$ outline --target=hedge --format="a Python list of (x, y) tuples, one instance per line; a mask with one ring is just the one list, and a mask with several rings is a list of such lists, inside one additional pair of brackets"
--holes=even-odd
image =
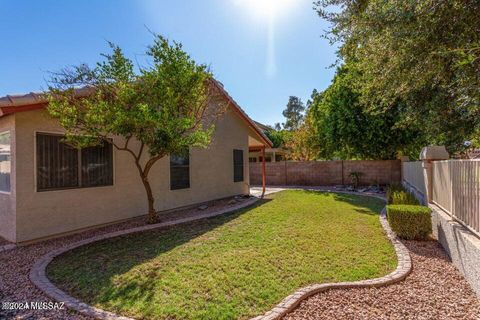
[(396, 204), (419, 205), (420, 203), (412, 193), (408, 191), (400, 184), (393, 184), (395, 185), (390, 185), (387, 190), (387, 194), (386, 195), (388, 204)]
[(416, 205), (387, 205), (387, 219), (393, 231), (401, 238), (409, 240), (421, 240), (426, 239), (432, 232), (431, 212), (428, 207)]

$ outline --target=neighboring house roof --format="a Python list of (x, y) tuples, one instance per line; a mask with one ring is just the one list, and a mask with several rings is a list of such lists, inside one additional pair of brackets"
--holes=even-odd
[[(21, 112), (44, 108), (49, 103), (43, 93), (34, 93), (32, 92), (24, 95), (8, 95), (0, 98), (0, 117), (17, 112)], [(213, 78), (213, 83), (227, 99), (234, 110), (260, 138), (264, 142), (266, 146), (271, 147), (274, 145), (272, 143), (264, 133), (255, 123), (243, 110), (227, 92), (221, 83), (214, 79)], [(76, 89), (75, 93), (80, 97), (88, 95), (91, 91), (91, 90), (87, 88)]]
[(262, 130), (265, 132), (266, 131), (272, 130), (272, 128), (259, 122), (255, 121), (254, 121), (257, 126)]

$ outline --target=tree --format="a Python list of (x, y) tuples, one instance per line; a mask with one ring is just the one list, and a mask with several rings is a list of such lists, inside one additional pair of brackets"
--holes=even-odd
[(286, 132), (283, 130), (278, 130), (272, 129), (270, 130), (265, 131), (265, 134), (273, 144), (273, 148), (279, 148), (285, 145), (285, 136)]
[[(198, 64), (182, 49), (182, 45), (176, 42), (171, 43), (162, 36), (156, 35), (153, 43), (147, 50), (146, 54), (152, 61), (147, 67), (139, 67), (136, 72), (131, 60), (126, 57), (118, 46), (110, 43), (112, 53), (102, 55), (105, 59), (92, 68), (82, 65), (66, 69), (53, 75), (49, 87), (49, 113), (60, 122), (66, 132), (66, 141), (79, 148), (111, 142), (115, 148), (131, 155), (146, 192), (148, 204), (148, 223), (157, 222), (153, 193), (150, 185), (149, 174), (152, 168), (159, 160), (168, 155), (186, 153), (192, 147), (206, 147), (210, 142), (217, 117), (223, 112), (224, 107), (213, 85), (212, 76), (206, 65)], [(79, 86), (89, 94), (79, 95)], [(214, 101), (218, 108), (208, 108)]]
[(318, 147), (318, 157), (326, 159), (338, 158), (345, 159), (395, 159), (398, 154), (407, 155), (417, 157), (421, 147), (425, 144), (425, 139), (421, 130), (414, 126), (402, 126), (403, 116), (403, 104), (397, 103), (386, 111), (382, 112), (380, 107), (375, 112), (362, 104), (361, 91), (356, 85), (358, 79), (361, 75), (356, 68), (355, 64), (349, 63), (339, 68), (331, 85), (323, 93), (313, 92), (309, 110), (311, 115), (316, 143)]
[(318, 141), (315, 134), (316, 131), (314, 126), (313, 119), (310, 112), (308, 112), (310, 109), (309, 108), (303, 122), (297, 130), (289, 132), (287, 131), (284, 138), (285, 142), (285, 146), (290, 152), (288, 156), (290, 159), (298, 161), (309, 161), (317, 159), (319, 151)]
[(401, 101), (405, 119), (415, 126), (421, 126), (428, 132), (432, 143), (444, 143), (452, 151), (463, 145), (463, 141), (472, 137), (480, 126), (480, 14), (480, 2), (476, 0), (452, 0), (448, 1), (426, 0), (364, 0), (360, 1), (340, 0), (321, 0), (316, 2), (316, 8), (321, 17), (331, 22), (332, 27), (326, 36), (333, 42), (340, 42), (339, 56), (344, 62), (355, 61), (362, 75), (357, 79), (361, 92), (361, 103), (371, 109), (388, 109), (398, 107), (397, 101)]
[(300, 98), (294, 96), (290, 96), (286, 108), (282, 113), (286, 120), (283, 126), (284, 129), (290, 131), (297, 130), (300, 126), (303, 120), (303, 114), (305, 107), (303, 103)]

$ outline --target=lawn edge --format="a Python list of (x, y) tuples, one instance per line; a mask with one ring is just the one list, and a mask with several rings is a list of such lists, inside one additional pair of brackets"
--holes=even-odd
[(209, 218), (231, 213), (252, 206), (258, 202), (260, 198), (253, 197), (237, 205), (227, 208), (197, 216), (184, 218), (166, 222), (132, 228), (113, 232), (88, 238), (51, 251), (36, 260), (30, 270), (29, 277), (30, 281), (49, 297), (59, 302), (63, 302), (65, 307), (69, 309), (74, 310), (84, 315), (98, 319), (107, 320), (133, 320), (133, 318), (123, 316), (91, 306), (69, 295), (54, 285), (48, 278), (46, 274), (46, 268), (52, 262), (54, 258), (73, 249), (99, 241), (125, 235), (157, 229), (195, 221), (197, 220)]
[[(343, 282), (331, 283), (315, 284), (304, 287), (296, 291), (282, 300), (282, 301), (269, 311), (262, 315), (250, 319), (252, 320), (275, 320), (280, 319), (298, 307), (299, 304), (304, 300), (315, 294), (334, 289), (364, 288), (385, 286), (399, 282), (405, 279), (412, 270), (412, 264), (410, 255), (408, 250), (405, 246), (391, 229), (386, 217), (386, 206), (381, 211), (379, 219), (386, 235), (394, 247), (398, 261), (397, 267), (393, 272), (382, 277), (370, 279), (351, 282)], [(353, 192), (337, 192), (339, 193), (358, 194)], [(372, 196), (380, 199), (385, 200), (377, 196)]]

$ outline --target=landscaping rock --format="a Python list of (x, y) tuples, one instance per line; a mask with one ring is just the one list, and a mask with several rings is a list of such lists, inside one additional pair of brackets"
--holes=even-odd
[(208, 207), (208, 205), (202, 205), (198, 207), (198, 210), (206, 210)]
[(285, 320), (292, 320), (323, 319), (328, 320), (357, 319), (437, 319), (441, 320), (454, 319), (477, 319), (480, 314), (480, 303), (467, 282), (450, 261), (445, 252), (436, 241), (402, 241), (409, 250), (413, 264), (413, 272), (402, 282), (379, 288), (365, 288), (341, 290), (337, 289), (317, 294), (301, 302), (300, 306), (291, 313), (284, 317)]

